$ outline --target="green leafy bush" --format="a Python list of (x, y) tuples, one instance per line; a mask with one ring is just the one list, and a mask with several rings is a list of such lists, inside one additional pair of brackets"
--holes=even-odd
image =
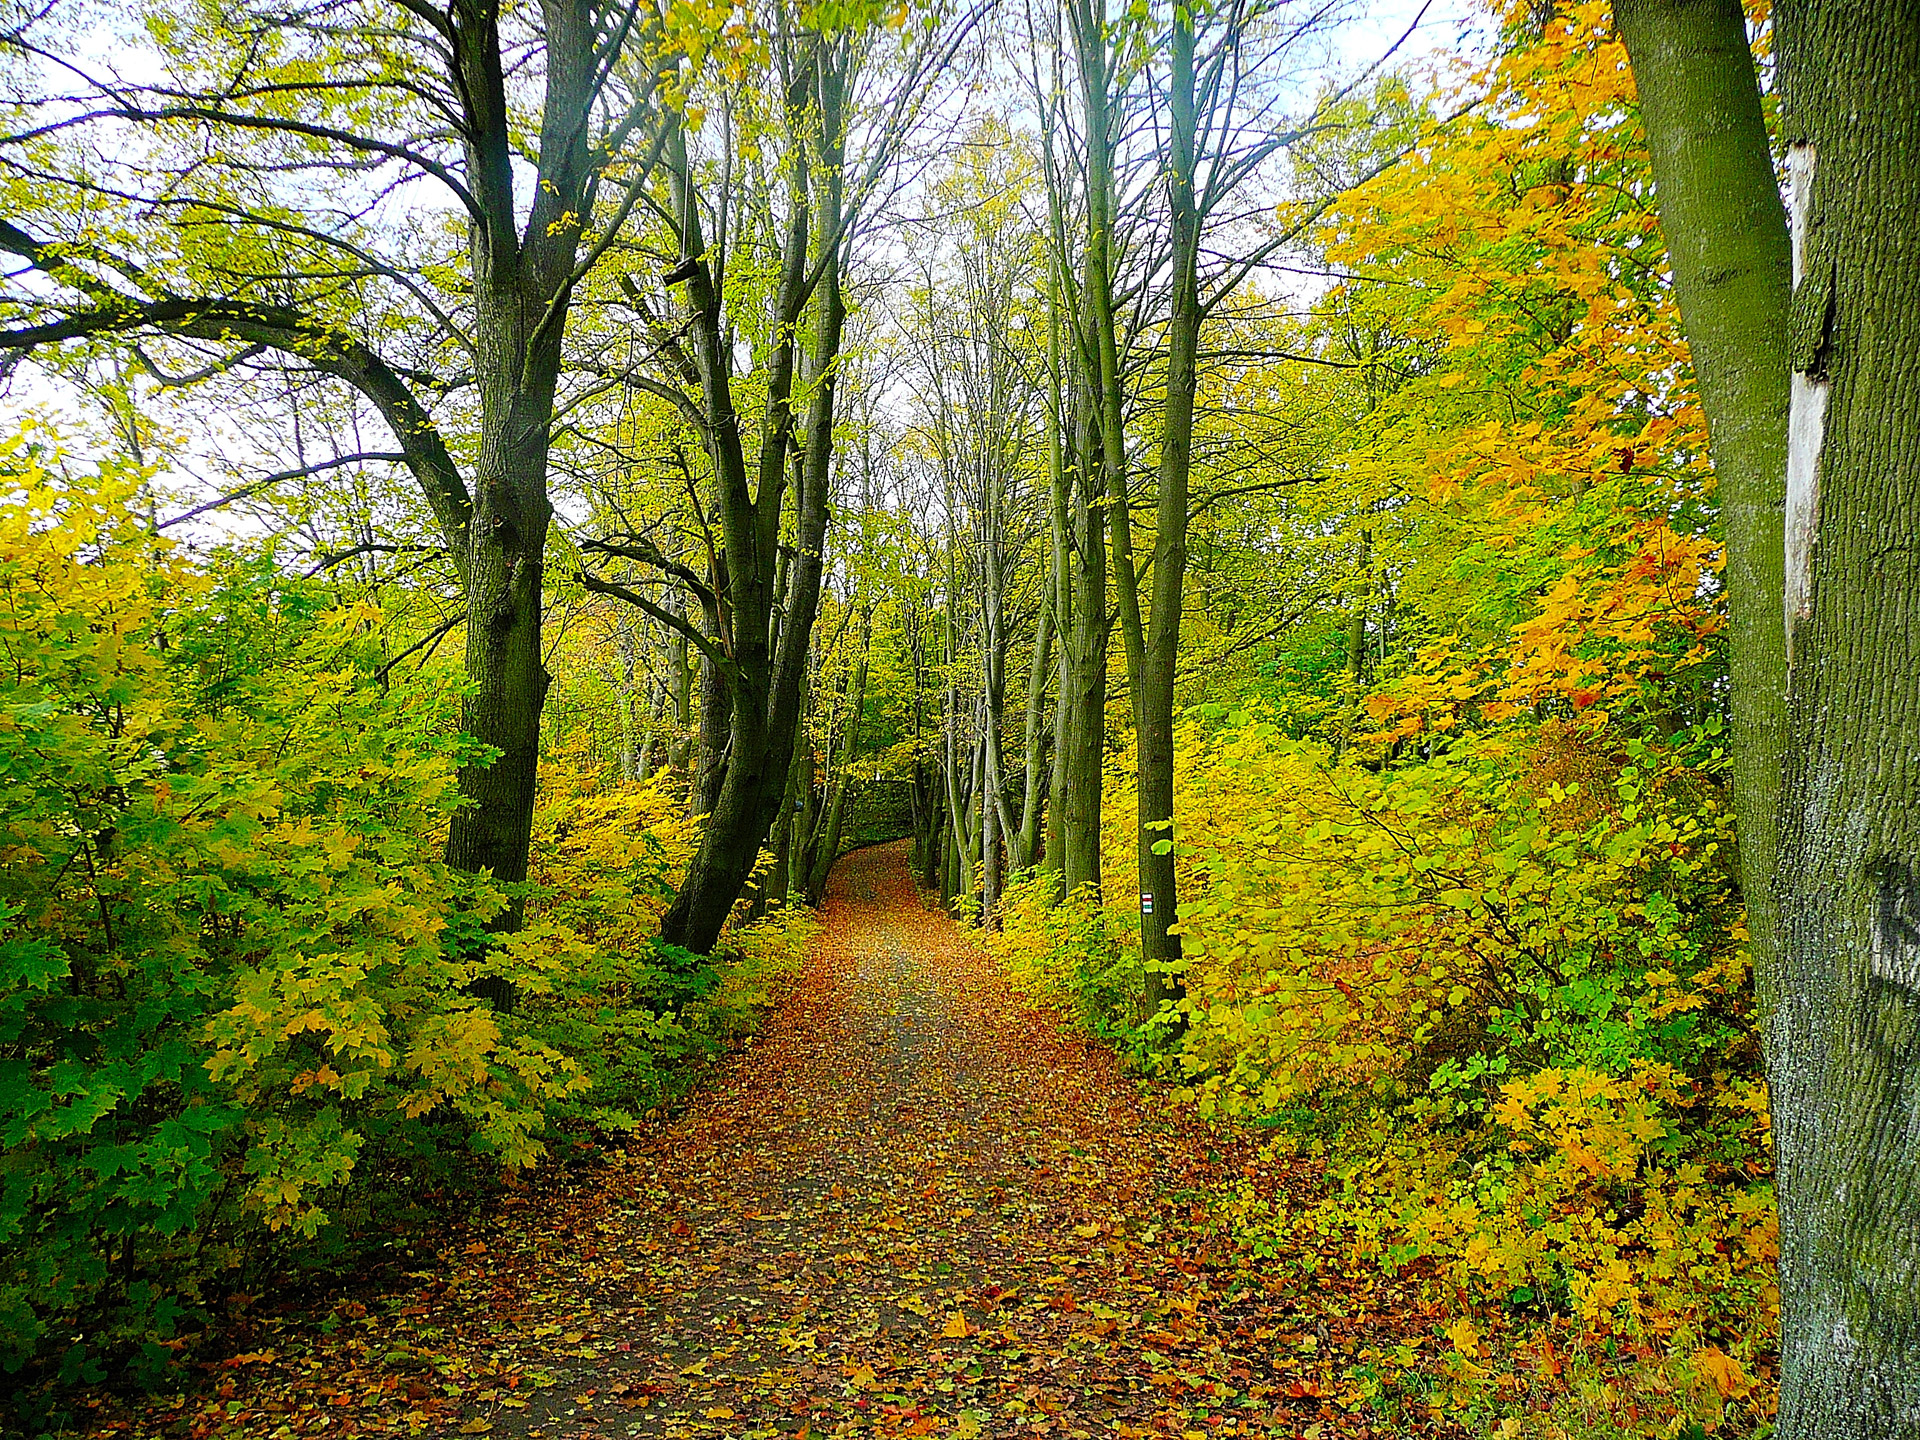
[(134, 479), (108, 472), (84, 488), (46, 474), (41, 450), (16, 439), (0, 460), (0, 1086), (0, 1364), (13, 1371), (62, 1334), (68, 1379), (93, 1372), (101, 1355), (129, 1350), (149, 1369), (164, 1365), (212, 1275), (242, 1263), (271, 1239), (317, 1236), (348, 1182), (386, 1147), (458, 1148), (515, 1167), (539, 1157), (545, 1104), (586, 1084), (577, 1064), (470, 994), (483, 964), (530, 990), (550, 985), (555, 957), (533, 939), (487, 951), (450, 942), (478, 931), (502, 897), (437, 860), (462, 744), (446, 723), (450, 696), (429, 677), (376, 685), (362, 659), (375, 614), (365, 609), (325, 613), (259, 563), (201, 566), (151, 534), (130, 507)]

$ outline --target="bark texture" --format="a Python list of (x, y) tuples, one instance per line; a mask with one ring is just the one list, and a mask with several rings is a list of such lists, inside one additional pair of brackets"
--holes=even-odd
[(1798, 2), (1775, 11), (1785, 93), (1784, 136), (1794, 160), (1794, 287), (1789, 334), (1793, 381), (1787, 499), (1790, 535), (1787, 551), (1788, 739), (1778, 857), (1782, 934), (1779, 998), (1767, 1028), (1782, 1229), (1782, 1380), (1778, 1433), (1786, 1440), (1888, 1440), (1920, 1434), (1920, 828), (1920, 480), (1920, 0)]

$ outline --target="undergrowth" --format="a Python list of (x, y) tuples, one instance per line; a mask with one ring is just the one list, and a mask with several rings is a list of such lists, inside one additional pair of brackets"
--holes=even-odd
[[(1278, 1264), (1333, 1265), (1416, 1286), (1444, 1335), (1444, 1361), (1373, 1377), (1370, 1403), (1385, 1421), (1402, 1406), (1500, 1437), (1763, 1433), (1768, 1428), (1778, 1304), (1766, 1106), (1715, 769), (1721, 762), (1711, 732), (1655, 750), (1591, 726), (1512, 727), (1413, 763), (1369, 769), (1251, 714), (1193, 713), (1182, 728), (1176, 813), (1182, 901), (1183, 1038), (1169, 1050), (1165, 1020), (1141, 1012), (1141, 969), (1129, 912), (1078, 896), (1053, 904), (1048, 875), (1026, 876), (1009, 887), (994, 950), (1019, 985), (1158, 1070), (1174, 1100), (1257, 1137), (1263, 1169), (1314, 1175), (1305, 1192), (1244, 1181), (1210, 1197), (1216, 1212), (1254, 1252)], [(1106, 892), (1130, 895), (1133, 794), (1118, 765), (1107, 786)]]

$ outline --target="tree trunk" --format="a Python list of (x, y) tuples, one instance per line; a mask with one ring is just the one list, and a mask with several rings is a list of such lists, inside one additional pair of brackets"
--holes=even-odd
[(811, 751), (805, 743), (796, 743), (793, 748), (787, 787), (772, 839), (774, 861), (764, 889), (767, 904), (784, 906), (792, 903), (796, 833), (800, 833), (796, 824), (799, 813), (805, 810), (805, 798), (811, 787)]
[(1061, 644), (1053, 732), (1056, 756), (1049, 782), (1046, 815), (1047, 837), (1042, 863), (1049, 878), (1048, 896), (1055, 903), (1065, 894), (1064, 824), (1067, 759), (1072, 719), (1069, 708), (1069, 654), (1073, 613), (1073, 599), (1070, 507), (1071, 483), (1068, 455), (1072, 421), (1064, 397), (1057, 269), (1050, 278), (1048, 299), (1049, 341), (1048, 387), (1050, 597)]
[[(714, 659), (703, 651), (699, 666), (700, 695), (699, 722), (695, 766), (688, 789), (687, 810), (688, 817), (710, 816), (716, 809), (725, 779), (733, 726), (733, 691), (728, 679)], [(724, 610), (717, 610), (706, 618), (703, 632), (716, 648), (725, 642)], [(728, 590), (724, 559), (713, 567), (708, 580), (716, 595), (724, 596)]]
[[(689, 643), (685, 634), (676, 630), (671, 637), (670, 660), (672, 670), (673, 738), (669, 751), (669, 762), (680, 777), (686, 778), (691, 758), (693, 718), (691, 688), (692, 668), (689, 655)], [(678, 610), (683, 617), (687, 614), (683, 595)]]
[(623, 624), (618, 628), (616, 643), (620, 669), (619, 709), (621, 726), (618, 766), (621, 781), (630, 783), (638, 778), (639, 723), (635, 687), (638, 669), (637, 650), (631, 625)]
[(1368, 671), (1368, 658), (1366, 649), (1367, 625), (1371, 603), (1372, 531), (1362, 528), (1359, 543), (1359, 560), (1348, 624), (1347, 655), (1349, 678), (1356, 688), (1364, 686)]
[(1071, 622), (1062, 628), (1062, 714), (1065, 720), (1059, 757), (1062, 886), (1067, 895), (1089, 886), (1097, 899), (1101, 882), (1100, 832), (1109, 629), (1106, 589), (1105, 507), (1098, 474), (1088, 454), (1095, 441), (1087, 405), (1079, 404), (1071, 470), (1073, 501), (1069, 506)]
[[(1184, 996), (1180, 938), (1171, 929), (1178, 918), (1174, 821), (1174, 701), (1187, 555), (1188, 510), (1198, 343), (1202, 318), (1198, 273), (1200, 222), (1193, 189), (1196, 131), (1193, 16), (1191, 10), (1176, 7), (1170, 41), (1168, 190), (1171, 258), (1167, 367), (1149, 625), (1136, 680), (1137, 852), (1142, 895), (1141, 944), (1146, 973), (1145, 998), (1149, 1012), (1157, 1015)], [(1182, 1023), (1177, 1013), (1167, 1012), (1174, 1027)]]
[(1911, 1438), (1920, 1424), (1920, 927), (1920, 671), (1913, 661), (1920, 602), (1920, 0), (1785, 5), (1776, 12), (1790, 172), (1794, 287), (1789, 332), (1792, 371), (1784, 530), (1788, 716), (1778, 876), (1782, 945), (1778, 1002), (1767, 1028), (1781, 1219), (1782, 1375), (1778, 1433), (1786, 1440)]
[(654, 755), (658, 747), (656, 737), (664, 705), (664, 691), (650, 684), (652, 693), (649, 705), (646, 732), (641, 739), (637, 757), (634, 762), (634, 772), (631, 778), (636, 781), (645, 781), (652, 772)]
[(847, 687), (845, 717), (842, 728), (840, 758), (816, 851), (813, 856), (806, 886), (808, 903), (817, 906), (822, 902), (832, 866), (839, 853), (859, 736), (859, 723), (865, 700), (871, 641), (873, 605), (868, 603), (862, 613), (860, 651)]
[(997, 910), (1001, 885), (1001, 838), (1005, 824), (1000, 745), (1005, 709), (1005, 665), (1008, 640), (1005, 627), (1004, 536), (996, 515), (999, 496), (994, 493), (994, 482), (989, 480), (983, 508), (986, 519), (980, 558), (984, 575), (981, 622), (983, 668), (981, 786), (981, 893), (980, 924), (990, 927)]
[(1053, 639), (1053, 614), (1052, 591), (1050, 586), (1041, 599), (1029, 672), (1024, 724), (1023, 794), (1019, 827), (1008, 836), (1009, 871), (1025, 871), (1033, 866), (1038, 848), (1042, 796), (1046, 787), (1048, 727), (1046, 695)]
[[(498, 753), (490, 764), (463, 766), (457, 779), (464, 804), (450, 822), (445, 858), (455, 870), (485, 872), (516, 890), (526, 878), (537, 778), (541, 710), (550, 682), (542, 654), (542, 560), (552, 512), (546, 488), (550, 432), (588, 178), (587, 123), (596, 60), (593, 26), (584, 4), (557, 2), (546, 7), (546, 77), (537, 178), (523, 233), (519, 228), (509, 160), (504, 77), (497, 33), (485, 26), (458, 32), (452, 54), (466, 88), (467, 144), (476, 215), (469, 229), (474, 304), (475, 374), (481, 417), (466, 565), (468, 692), (462, 703), (462, 730)], [(509, 981), (483, 975), (475, 991), (508, 1009), (516, 998)], [(524, 894), (514, 893), (490, 929), (517, 930), (524, 912)]]
[(1770, 1011), (1777, 995), (1778, 913), (1773, 884), (1785, 705), (1786, 651), (1783, 615), (1783, 515), (1789, 382), (1786, 338), (1791, 272), (1789, 242), (1740, 0), (1615, 0), (1616, 19), (1632, 65), (1675, 287), (1709, 428), (1711, 452), (1727, 548), (1734, 806), (1738, 821), (1739, 873), (1762, 1012)]
[[(457, 779), (464, 804), (451, 819), (445, 853), (449, 867), (470, 873), (486, 873), (509, 888), (508, 905), (487, 926), (495, 934), (516, 931), (522, 922), (537, 779), (541, 712), (551, 679), (544, 667), (542, 649), (542, 558), (552, 512), (546, 493), (548, 432), (560, 358), (557, 328), (532, 365), (520, 366), (529, 338), (521, 289), (526, 280), (517, 261), (505, 266), (508, 278), (480, 286), (482, 443), (474, 474), (474, 506), (467, 574), (468, 625), (465, 663), (470, 688), (462, 702), (462, 730), (497, 753), (490, 763), (463, 765)], [(504, 1010), (517, 1001), (513, 985), (501, 977), (482, 975), (473, 990)], [(478, 257), (475, 270), (484, 277), (497, 273)]]

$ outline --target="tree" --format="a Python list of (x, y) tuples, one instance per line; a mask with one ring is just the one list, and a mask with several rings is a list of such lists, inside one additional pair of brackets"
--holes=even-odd
[(1616, 0), (1615, 17), (1631, 60), (1674, 284), (1706, 414), (1727, 550), (1735, 806), (1739, 819), (1740, 874), (1757, 974), (1765, 987), (1773, 984), (1778, 925), (1773, 883), (1786, 671), (1782, 568), (1788, 378), (1786, 323), (1790, 268), (1787, 226), (1769, 150), (1744, 11), (1738, 0)]
[[(1788, 1439), (1910, 1435), (1920, 1396), (1920, 1227), (1911, 1177), (1920, 1172), (1920, 1129), (1912, 1122), (1912, 1044), (1920, 1019), (1920, 798), (1911, 757), (1920, 738), (1920, 682), (1908, 654), (1920, 624), (1920, 560), (1910, 539), (1920, 496), (1920, 430), (1911, 394), (1920, 334), (1920, 4), (1783, 6), (1777, 17), (1791, 203), (1791, 305), (1786, 307), (1777, 209), (1760, 177), (1770, 172), (1738, 6), (1631, 4), (1619, 9), (1644, 103), (1682, 299), (1731, 492), (1728, 532), (1731, 595), (1751, 660), (1734, 682), (1744, 688), (1743, 869), (1775, 846), (1771, 897), (1763, 875), (1748, 883), (1762, 928), (1763, 979), (1781, 1227), (1782, 1369), (1779, 1432)], [(1785, 668), (1784, 762), (1770, 748), (1769, 716), (1781, 663)], [(1784, 443), (1779, 428), (1781, 312), (1791, 373)], [(1784, 524), (1776, 530), (1766, 513), (1783, 471)], [(1778, 907), (1778, 954), (1764, 939), (1770, 901)], [(1777, 811), (1754, 810), (1777, 783)], [(1720, 303), (1738, 295), (1750, 316)]]
[(1912, 394), (1920, 347), (1920, 4), (1784, 6), (1778, 20), (1792, 203), (1791, 397), (1786, 470), (1785, 600), (1788, 738), (1777, 874), (1782, 936), (1777, 1002), (1767, 1026), (1782, 1221), (1782, 1433), (1789, 1438), (1910, 1435), (1920, 1405), (1920, 1129), (1913, 1120), (1912, 1040), (1920, 1021), (1920, 821), (1920, 678), (1910, 654), (1920, 623), (1920, 553), (1912, 543), (1920, 507), (1920, 415)]
[[(40, 273), (41, 283), (15, 285), (0, 350), (16, 357), (58, 346), (155, 335), (199, 344), (195, 362), (208, 377), (239, 371), (264, 353), (342, 381), (379, 415), (429, 507), (465, 601), (467, 693), (461, 725), (486, 751), (460, 768), (464, 805), (452, 819), (445, 848), (450, 864), (514, 883), (526, 878), (542, 707), (549, 681), (542, 662), (542, 578), (549, 525), (548, 454), (569, 316), (580, 282), (622, 234), (667, 133), (654, 76), (679, 54), (655, 18), (635, 5), (549, 0), (532, 15), (490, 1), (357, 0), (285, 11), (237, 4), (153, 27), (166, 80), (132, 86), (63, 56), (59, 73), (83, 78), (79, 93), (39, 92), (24, 107), (35, 119), (2, 140), (16, 198), (32, 183), (36, 219), (0, 223), (0, 246)], [(425, 180), (440, 196), (414, 212), (429, 234), (451, 212), (466, 232), (465, 256), (413, 253), (387, 214)], [(471, 437), (450, 440), (433, 411), (456, 415), (455, 394), (473, 410)], [(118, 159), (96, 166), (56, 143), (77, 134)], [(382, 353), (395, 329), (413, 364)], [(518, 924), (518, 899), (496, 924)], [(522, 62), (540, 56), (530, 84)]]

